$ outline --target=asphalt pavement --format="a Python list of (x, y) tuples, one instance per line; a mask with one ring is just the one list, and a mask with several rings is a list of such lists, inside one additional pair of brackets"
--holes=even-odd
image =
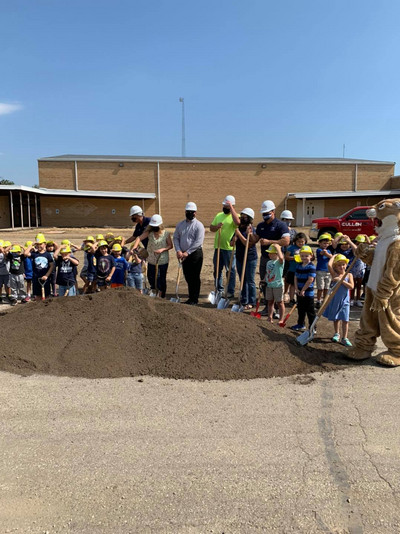
[(365, 364), (336, 372), (265, 380), (226, 382), (200, 382), (167, 380), (149, 377), (118, 379), (92, 380), (39, 376), (24, 377), (0, 373), (0, 532), (39, 533), (77, 533), (81, 534), (155, 532), (178, 533), (236, 533), (269, 532), (400, 533), (400, 490), (399, 391), (400, 369), (380, 368), (370, 361)]

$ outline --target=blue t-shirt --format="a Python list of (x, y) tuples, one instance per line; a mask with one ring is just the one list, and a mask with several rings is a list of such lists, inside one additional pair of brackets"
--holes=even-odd
[(125, 280), (125, 271), (127, 271), (129, 267), (129, 265), (126, 259), (122, 257), (115, 258), (114, 256), (115, 266), (115, 270), (113, 275), (111, 279), (111, 283), (116, 284), (124, 284)]
[[(281, 239), (284, 234), (291, 236), (287, 224), (276, 218), (271, 221), (273, 222), (268, 223), (264, 221), (258, 224), (256, 229), (256, 233), (260, 238), (264, 239), (273, 240), (277, 241)], [(270, 247), (266, 246), (261, 246), (261, 252), (263, 257), (268, 258), (269, 256), (266, 250)]]
[[(296, 245), (294, 244), (287, 247), (287, 252), (289, 252), (290, 256), (295, 256), (293, 255), (299, 254), (300, 248)], [(289, 264), (289, 268), (288, 271), (291, 272), (295, 272), (298, 264), (295, 260), (290, 260)]]
[(354, 253), (352, 248), (350, 248), (347, 250), (343, 251), (340, 246), (338, 246), (335, 252), (337, 253), (335, 254), (341, 254), (345, 256), (349, 261), (350, 263), (354, 258)]
[(31, 255), (33, 274), (35, 278), (40, 278), (45, 276), (50, 267), (53, 262), (53, 258), (49, 252), (45, 252), (41, 253), (37, 252), (32, 252)]
[(28, 280), (32, 279), (33, 272), (32, 267), (32, 261), (30, 257), (25, 257), (24, 259), (25, 275), (25, 279), (29, 279)]
[(142, 272), (142, 263), (137, 263), (133, 261), (134, 262), (129, 263), (129, 273), (137, 273), (141, 274)]
[[(310, 276), (315, 279), (316, 275), (316, 270), (315, 266), (311, 263), (304, 267), (303, 265), (299, 263), (296, 269), (297, 286), (300, 292)], [(314, 297), (314, 280), (312, 282), (305, 292), (305, 296), (310, 297)]]
[[(244, 254), (246, 245), (245, 245), (238, 239), (237, 238), (236, 245), (236, 257), (239, 262), (243, 263), (244, 259)], [(258, 257), (256, 247), (255, 245), (251, 246), (249, 245), (248, 252), (247, 261), (255, 259), (256, 261)], [(238, 228), (243, 237), (247, 239), (247, 234), (246, 236), (245, 230), (240, 230), (242, 229)], [(253, 227), (253, 234), (255, 234), (255, 230)]]
[[(325, 250), (324, 249), (318, 248), (316, 252), (317, 261), (316, 270), (319, 271), (328, 271), (328, 263), (330, 259), (330, 258), (321, 253)], [(327, 252), (329, 252), (328, 249)]]

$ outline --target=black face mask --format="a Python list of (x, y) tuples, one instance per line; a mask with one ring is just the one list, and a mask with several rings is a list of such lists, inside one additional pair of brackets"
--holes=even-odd
[(193, 211), (186, 211), (185, 214), (187, 220), (193, 220), (195, 217), (195, 212)]
[(247, 217), (240, 217), (240, 225), (243, 226), (247, 226), (250, 222), (249, 218)]
[(159, 227), (151, 227), (153, 228), (153, 232), (156, 233), (159, 231)]
[(263, 214), (263, 220), (266, 221), (270, 220), (270, 219), (272, 215), (271, 213), (265, 213), (267, 214)]
[(229, 214), (230, 212), (230, 208), (224, 207), (223, 206), (223, 211), (225, 214)]
[(137, 220), (136, 216), (132, 216), (131, 219), (132, 222), (135, 223), (137, 222)]

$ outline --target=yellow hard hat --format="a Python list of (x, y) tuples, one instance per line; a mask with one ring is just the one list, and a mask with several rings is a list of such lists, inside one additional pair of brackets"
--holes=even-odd
[(120, 244), (117, 243), (112, 246), (112, 251), (120, 251), (118, 252), (122, 251), (122, 248)]
[(68, 245), (61, 248), (60, 252), (61, 254), (66, 253), (71, 253), (71, 249)]
[(355, 239), (355, 241), (361, 243), (365, 243), (366, 241), (365, 235), (361, 234), (358, 234)]
[(114, 239), (114, 241), (118, 241), (122, 242), (123, 241), (123, 237), (121, 236), (116, 236)]
[(348, 244), (348, 241), (345, 239), (341, 239), (338, 243), (339, 245), (342, 244)]
[(70, 241), (68, 239), (64, 239), (61, 241), (61, 245), (70, 245)]
[[(87, 242), (90, 241), (88, 242), (93, 242), (94, 244), (95, 240), (94, 237), (90, 235), (83, 241)], [(100, 235), (98, 236), (96, 236), (102, 239), (102, 236)]]
[(0, 246), (1, 248), (4, 244), (4, 241), (2, 240), (0, 240)]
[(296, 263), (300, 263), (302, 262), (301, 258), (299, 254), (295, 254), (294, 257), (294, 259)]
[(376, 239), (378, 237), (375, 235), (371, 235), (370, 237), (369, 235), (369, 240), (372, 241)]
[(103, 246), (108, 246), (108, 243), (104, 240), (100, 240), (98, 244), (98, 246), (99, 248)]
[(273, 244), (272, 243), (266, 251), (268, 253), (275, 253), (276, 255), (277, 251), (276, 247)]
[(15, 253), (20, 253), (22, 250), (20, 245), (16, 244), (12, 245), (12, 246), (10, 250), (10, 252)]
[(87, 252), (91, 249), (91, 246), (89, 245), (85, 245), (83, 249), (86, 253)]
[(6, 247), (11, 247), (12, 245), (13, 244), (9, 241), (4, 241), (3, 246)]
[(323, 240), (327, 240), (331, 241), (332, 240), (332, 236), (328, 233), (324, 233), (319, 236), (318, 241), (319, 242)]
[(48, 240), (47, 242), (46, 240), (46, 245), (54, 245), (54, 241), (52, 240)]
[(349, 263), (349, 259), (345, 256), (342, 254), (336, 254), (334, 257), (333, 263), (342, 262)]
[(23, 246), (26, 248), (32, 245), (34, 243), (31, 241), (26, 241), (25, 245)]
[(108, 243), (109, 242), (114, 240), (114, 234), (110, 232), (108, 232), (105, 237), (105, 239)]
[(96, 241), (100, 241), (104, 240), (104, 238), (103, 234), (97, 234), (96, 237)]
[(307, 245), (303, 245), (305, 246), (302, 246), (300, 250), (300, 254), (303, 253), (307, 253), (311, 254), (313, 253), (311, 247)]
[(38, 240), (43, 238), (45, 241), (45, 237), (43, 233), (38, 233), (35, 237), (35, 242), (39, 242)]

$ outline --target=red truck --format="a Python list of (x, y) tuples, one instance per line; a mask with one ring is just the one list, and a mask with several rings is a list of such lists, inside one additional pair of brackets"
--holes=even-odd
[(370, 206), (358, 206), (351, 209), (339, 217), (325, 217), (312, 220), (312, 225), (309, 234), (312, 241), (316, 241), (321, 234), (325, 233), (329, 233), (333, 236), (339, 231), (353, 239), (359, 234), (367, 234), (368, 236), (376, 234), (373, 220), (367, 217), (366, 210), (370, 208)]

